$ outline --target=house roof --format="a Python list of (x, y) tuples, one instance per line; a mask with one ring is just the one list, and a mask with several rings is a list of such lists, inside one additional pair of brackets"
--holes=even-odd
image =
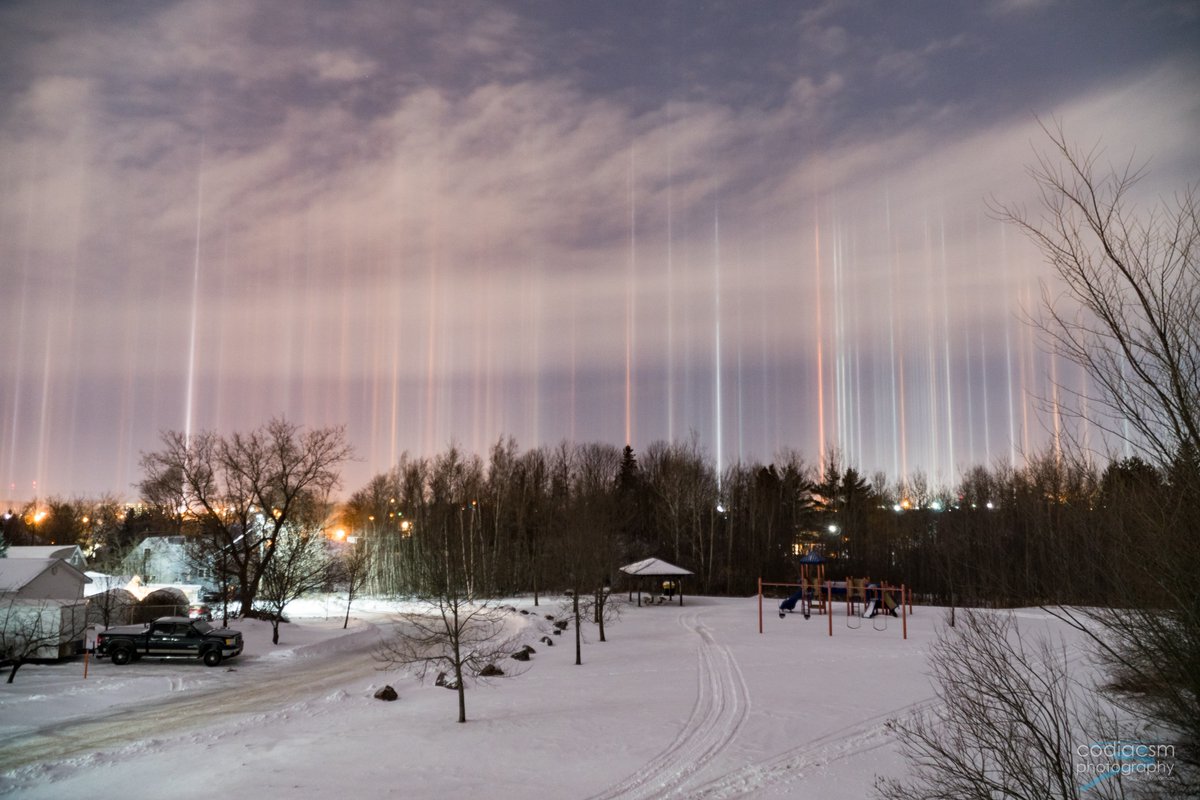
[(6, 558), (13, 559), (53, 559), (58, 558), (69, 560), (80, 549), (78, 545), (51, 545), (47, 546), (10, 546), (6, 553)]
[(186, 538), (181, 535), (170, 535), (166, 536), (152, 536), (143, 538), (137, 546), (131, 549), (135, 552), (146, 549), (169, 550), (177, 548), (182, 548), (186, 543)]
[(690, 571), (674, 565), (657, 558), (650, 558), (619, 568), (622, 572), (632, 575), (657, 576), (669, 576), (690, 575), (695, 574)]
[(20, 590), (45, 572), (56, 566), (64, 568), (78, 575), (83, 583), (91, 583), (90, 578), (61, 558), (46, 558), (40, 559), (26, 558), (8, 559), (0, 559), (0, 592), (16, 592)]

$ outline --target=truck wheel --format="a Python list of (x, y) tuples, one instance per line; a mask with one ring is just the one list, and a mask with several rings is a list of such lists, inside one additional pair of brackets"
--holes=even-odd
[(222, 659), (220, 651), (216, 649), (209, 649), (203, 655), (203, 661), (206, 666), (213, 667), (218, 666)]
[(133, 653), (130, 647), (118, 647), (113, 650), (111, 654), (112, 663), (116, 665), (124, 665), (130, 663), (133, 659)]

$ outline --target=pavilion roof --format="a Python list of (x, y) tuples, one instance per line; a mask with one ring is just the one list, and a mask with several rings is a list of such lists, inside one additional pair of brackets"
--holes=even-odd
[(653, 576), (678, 576), (695, 574), (690, 571), (657, 558), (649, 558), (619, 568), (623, 572), (630, 575)]

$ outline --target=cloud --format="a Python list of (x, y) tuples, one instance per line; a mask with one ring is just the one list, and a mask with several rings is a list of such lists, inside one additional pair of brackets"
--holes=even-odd
[(931, 41), (918, 48), (904, 49), (886, 49), (878, 58), (875, 64), (875, 73), (877, 77), (911, 86), (916, 85), (928, 75), (936, 58), (948, 52), (969, 47), (972, 42), (971, 37), (964, 34), (958, 34), (947, 38)]
[(995, 15), (1027, 14), (1044, 9), (1054, 4), (1056, 0), (992, 0), (989, 6), (990, 12)]
[(358, 80), (368, 76), (371, 72), (377, 69), (378, 65), (371, 59), (363, 58), (351, 53), (341, 52), (322, 51), (315, 54), (314, 59), (314, 65), (318, 78), (324, 81), (341, 82)]

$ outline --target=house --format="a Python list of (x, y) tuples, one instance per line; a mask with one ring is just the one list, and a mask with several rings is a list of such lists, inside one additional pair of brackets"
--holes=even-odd
[(129, 553), (121, 563), (121, 571), (127, 574), (139, 576), (144, 584), (182, 585), (198, 585), (210, 583), (211, 570), (203, 568), (188, 551), (185, 536), (157, 536), (146, 538)]
[(61, 558), (22, 558), (0, 558), (0, 647), (4, 652), (1, 657), (11, 658), (19, 650), (21, 658), (56, 658), (79, 653), (83, 647), (87, 621), (84, 586), (91, 581), (83, 572)]
[(65, 560), (72, 566), (81, 571), (85, 571), (87, 567), (86, 561), (81, 549), (78, 545), (52, 545), (48, 546), (9, 546), (5, 557), (11, 559), (44, 559), (59, 558)]

